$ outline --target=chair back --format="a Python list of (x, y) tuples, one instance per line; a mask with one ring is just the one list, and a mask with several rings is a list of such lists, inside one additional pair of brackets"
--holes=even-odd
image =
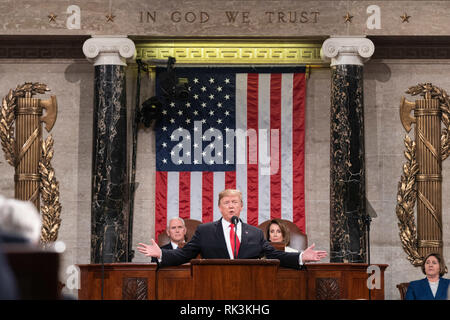
[[(190, 240), (194, 234), (196, 229), (198, 225), (202, 223), (202, 222), (197, 220), (191, 219), (184, 219), (185, 225), (187, 230), (186, 234), (185, 239), (186, 242), (190, 241)], [(158, 240), (157, 242), (160, 247), (169, 243), (170, 241), (165, 228), (165, 230), (158, 236)]]
[(409, 282), (404, 282), (406, 283), (401, 283), (395, 286), (398, 288), (400, 295), (401, 300), (405, 300), (406, 293), (409, 285)]
[[(282, 219), (280, 219), (284, 224), (286, 226), (290, 233), (290, 242), (288, 245), (289, 247), (302, 251), (306, 249), (308, 245), (307, 236), (307, 235), (302, 232), (301, 231), (294, 223), (288, 220)], [(258, 228), (260, 228), (264, 233), (264, 237), (267, 238), (267, 229), (269, 228), (269, 224), (271, 220), (267, 220), (259, 225)]]

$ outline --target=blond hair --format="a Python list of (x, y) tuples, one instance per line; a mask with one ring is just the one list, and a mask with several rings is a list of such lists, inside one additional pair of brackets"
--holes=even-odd
[(241, 191), (240, 191), (236, 189), (225, 189), (219, 193), (218, 204), (220, 207), (220, 203), (221, 199), (227, 196), (234, 196), (238, 195), (241, 201), (241, 204), (243, 204), (242, 195)]

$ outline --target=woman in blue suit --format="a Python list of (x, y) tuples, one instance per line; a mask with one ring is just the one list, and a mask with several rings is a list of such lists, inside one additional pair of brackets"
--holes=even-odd
[(423, 279), (410, 282), (405, 298), (407, 300), (447, 300), (447, 293), (450, 281), (449, 279), (442, 278), (446, 268), (441, 256), (437, 253), (429, 253), (426, 257), (422, 266), (422, 271), (427, 277)]

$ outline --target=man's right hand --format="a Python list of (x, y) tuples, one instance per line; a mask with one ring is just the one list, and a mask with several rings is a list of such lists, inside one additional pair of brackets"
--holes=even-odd
[(149, 245), (143, 243), (139, 243), (139, 245), (137, 248), (138, 251), (145, 255), (149, 257), (154, 257), (158, 259), (161, 259), (162, 252), (160, 248), (154, 240), (155, 239), (151, 239), (151, 244)]

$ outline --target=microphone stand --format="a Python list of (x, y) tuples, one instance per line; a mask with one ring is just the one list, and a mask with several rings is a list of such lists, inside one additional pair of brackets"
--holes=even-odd
[[(367, 261), (369, 267), (370, 265), (370, 226), (372, 218), (367, 214), (366, 214), (364, 218), (364, 220), (366, 228), (367, 247)], [(371, 299), (371, 290), (373, 290), (369, 288), (369, 302)]]
[(237, 255), (235, 254), (237, 254), (236, 250), (237, 240), (237, 224), (238, 223), (234, 224), (235, 232), (235, 236), (234, 251), (234, 258), (237, 259)]

